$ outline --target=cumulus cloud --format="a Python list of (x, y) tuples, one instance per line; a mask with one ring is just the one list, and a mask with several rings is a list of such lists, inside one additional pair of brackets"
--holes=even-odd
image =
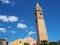
[(0, 0), (3, 4), (9, 4), (13, 6), (15, 5), (15, 1), (9, 0)]
[(36, 34), (35, 32), (31, 31), (27, 34), (29, 35)]
[(6, 22), (14, 22), (18, 21), (18, 17), (14, 16), (9, 16), (1, 15), (0, 18), (1, 21)]
[(8, 22), (8, 17), (6, 16), (1, 15), (0, 17), (0, 21), (1, 20), (4, 22)]
[(11, 26), (8, 26), (8, 28), (11, 28)]
[(18, 23), (17, 28), (23, 28), (23, 29), (27, 28), (27, 25), (22, 23)]
[(12, 30), (11, 33), (14, 34), (15, 34), (15, 31)]
[(0, 32), (6, 32), (6, 29), (4, 28), (0, 28)]
[(10, 0), (1, 0), (1, 2), (5, 4), (9, 4), (10, 2)]
[(28, 30), (24, 30), (27, 32), (28, 32)]
[(8, 19), (10, 22), (14, 22), (18, 21), (18, 17), (14, 16), (9, 16)]
[(33, 27), (29, 27), (32, 29), (33, 29)]

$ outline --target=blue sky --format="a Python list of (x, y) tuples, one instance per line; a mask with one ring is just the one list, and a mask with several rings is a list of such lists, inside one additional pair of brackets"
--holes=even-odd
[(43, 9), (44, 17), (46, 25), (48, 35), (49, 41), (55, 41), (60, 40), (60, 0), (0, 0), (0, 38), (3, 38), (4, 39), (7, 34), (8, 38), (8, 42), (10, 42), (17, 39), (21, 38), (25, 38), (26, 36), (30, 36), (34, 38), (36, 40), (37, 40), (36, 31), (36, 25), (35, 14), (34, 14), (36, 7), (36, 2), (38, 2)]

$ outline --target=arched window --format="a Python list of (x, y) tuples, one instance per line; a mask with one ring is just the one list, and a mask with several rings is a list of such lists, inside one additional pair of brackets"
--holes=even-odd
[(22, 42), (20, 41), (19, 41), (20, 43)]
[(39, 14), (42, 15), (42, 13)]

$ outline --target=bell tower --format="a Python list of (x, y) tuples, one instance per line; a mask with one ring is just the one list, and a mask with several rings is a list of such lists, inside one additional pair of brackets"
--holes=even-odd
[(42, 43), (40, 42), (44, 40), (48, 41), (48, 38), (46, 28), (44, 18), (43, 14), (43, 10), (37, 2), (36, 4), (36, 8), (35, 13), (36, 17), (36, 21), (37, 33), (38, 43)]

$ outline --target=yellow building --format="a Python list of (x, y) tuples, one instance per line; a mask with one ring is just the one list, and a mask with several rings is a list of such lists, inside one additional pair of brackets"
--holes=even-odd
[(29, 37), (24, 38), (25, 42), (25, 43), (29, 43), (31, 45), (35, 45), (36, 43), (36, 41), (32, 38), (28, 36)]
[(24, 40), (22, 39), (18, 39), (14, 41), (10, 43), (8, 44), (10, 45), (24, 45)]
[(18, 39), (14, 41), (9, 43), (9, 45), (25, 45), (23, 44), (28, 43), (30, 45), (35, 45), (36, 43), (36, 41), (32, 38), (28, 36), (29, 37), (27, 37), (23, 39)]

